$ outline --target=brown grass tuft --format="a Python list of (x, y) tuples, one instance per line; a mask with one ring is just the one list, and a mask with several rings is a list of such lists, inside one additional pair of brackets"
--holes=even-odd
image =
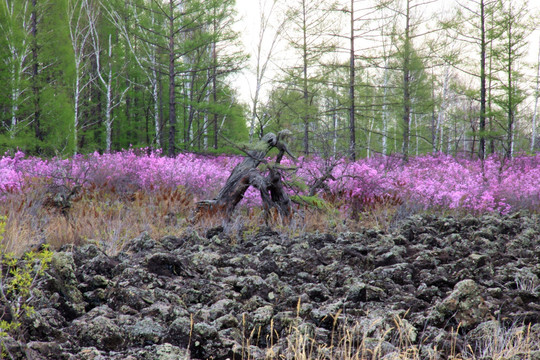
[(78, 244), (88, 241), (97, 241), (113, 252), (121, 249), (123, 242), (139, 235), (145, 231), (151, 236), (157, 238), (172, 234), (178, 234), (184, 227), (194, 208), (193, 199), (182, 189), (166, 189), (153, 192), (134, 191), (130, 192), (118, 192), (115, 188), (91, 187), (84, 189), (78, 197), (74, 198), (66, 212), (47, 205), (47, 184), (37, 183), (32, 187), (21, 193), (4, 194), (0, 215), (7, 216), (6, 230), (3, 242), (7, 251), (21, 254), (39, 244), (48, 243), (55, 249), (67, 244)]
[[(151, 237), (158, 238), (168, 235), (180, 235), (187, 228), (205, 233), (208, 229), (223, 226), (232, 239), (240, 239), (269, 224), (275, 230), (292, 237), (308, 232), (331, 232), (354, 231), (366, 227), (388, 230), (400, 202), (393, 198), (376, 198), (363, 201), (354, 212), (337, 210), (344, 203), (337, 199), (326, 199), (329, 207), (319, 208), (307, 205), (295, 205), (291, 219), (284, 219), (272, 210), (268, 217), (261, 208), (250, 208), (239, 206), (232, 218), (226, 222), (221, 214), (201, 212), (190, 193), (182, 188), (169, 188), (144, 191), (133, 186), (118, 187), (113, 184), (88, 184), (60, 207), (52, 200), (57, 194), (58, 187), (54, 188), (50, 181), (39, 179), (28, 181), (22, 192), (4, 193), (1, 200), (0, 215), (7, 215), (6, 233), (3, 242), (7, 250), (20, 254), (42, 243), (48, 243), (55, 249), (67, 244), (80, 244), (87, 241), (99, 242), (108, 250), (115, 252), (122, 248), (123, 242), (147, 231)], [(72, 190), (67, 186), (66, 191)]]

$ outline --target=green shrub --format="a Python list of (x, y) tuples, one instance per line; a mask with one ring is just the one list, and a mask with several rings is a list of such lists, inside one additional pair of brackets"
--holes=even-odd
[(330, 212), (334, 210), (331, 204), (316, 195), (311, 196), (303, 195), (292, 195), (291, 200), (296, 203), (302, 205), (306, 205), (316, 209), (325, 211)]
[[(52, 252), (45, 245), (41, 250), (27, 252), (22, 258), (17, 259), (13, 253), (6, 252), (4, 246), (0, 245), (0, 303), (4, 304), (3, 313), (0, 313), (0, 338), (15, 333), (20, 326), (22, 318), (30, 315), (35, 311), (31, 304), (35, 290), (39, 280), (44, 274), (47, 269), (52, 258)], [(0, 216), (0, 244), (3, 239), (3, 235), (5, 230), (6, 220), (6, 216)]]

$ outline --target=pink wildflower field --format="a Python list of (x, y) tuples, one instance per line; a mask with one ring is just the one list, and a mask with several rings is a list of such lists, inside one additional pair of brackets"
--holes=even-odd
[[(424, 209), (459, 210), (473, 213), (494, 212), (505, 213), (522, 209), (537, 210), (540, 204), (540, 155), (505, 159), (494, 155), (483, 161), (457, 158), (441, 154), (411, 158), (407, 164), (394, 157), (378, 157), (351, 162), (346, 160), (333, 161), (331, 171), (332, 176), (326, 182), (326, 187), (318, 190), (321, 197), (333, 200), (336, 206), (345, 212), (357, 203), (365, 205), (373, 201), (388, 198), (400, 204), (411, 205)], [(172, 158), (145, 151), (132, 149), (110, 154), (98, 154), (80, 155), (67, 159), (44, 159), (26, 156), (20, 152), (0, 158), (0, 195), (26, 190), (33, 179), (42, 179), (61, 184), (79, 184), (83, 186), (114, 186), (116, 190), (123, 189), (149, 192), (161, 189), (183, 189), (197, 200), (213, 198), (225, 182), (234, 166), (243, 159), (239, 156), (213, 156), (184, 153)], [(302, 182), (307, 186), (290, 186), (291, 194), (303, 195), (312, 183), (328, 169), (329, 161), (317, 158), (301, 158), (295, 163), (287, 159), (282, 165), (296, 169), (287, 171), (285, 176), (293, 185)], [(248, 206), (258, 206), (259, 200), (258, 192), (249, 190), (243, 203)]]

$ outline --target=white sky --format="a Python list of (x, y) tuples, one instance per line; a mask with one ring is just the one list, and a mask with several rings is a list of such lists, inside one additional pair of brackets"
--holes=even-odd
[[(259, 3), (269, 3), (273, 0), (236, 0), (236, 7), (240, 21), (236, 25), (236, 29), (241, 35), (245, 51), (252, 55), (249, 64), (249, 69), (244, 70), (235, 81), (235, 83), (242, 101), (248, 104), (251, 104), (251, 98), (255, 82), (255, 69), (256, 47), (259, 35), (259, 18), (260, 16)], [(537, 30), (532, 34), (529, 48), (528, 61), (533, 64), (537, 63), (539, 46), (540, 28), (540, 0), (529, 0), (529, 7), (532, 13), (537, 14)], [(457, 0), (438, 0), (439, 11), (451, 8), (451, 5), (455, 4)], [(276, 74), (276, 67), (268, 69), (267, 76), (271, 77)], [(347, 8), (350, 6), (350, 0), (337, 0)], [(286, 58), (288, 55), (283, 53), (283, 46), (280, 54), (274, 54), (279, 58)], [(287, 5), (287, 0), (276, 0), (283, 5)], [(357, 6), (362, 6), (363, 1), (359, 1)], [(282, 62), (285, 60), (277, 60), (276, 62)], [(270, 90), (268, 85), (266, 91)], [(349, 30), (344, 30), (347, 34)], [(471, 54), (472, 57), (477, 54)], [(468, 0), (461, 0), (466, 2)]]
[(259, 2), (270, 2), (273, 0), (236, 0), (236, 7), (240, 21), (237, 24), (236, 31), (240, 32), (245, 51), (251, 55), (249, 62), (249, 69), (244, 70), (239, 76), (236, 83), (242, 100), (250, 105), (251, 101), (251, 94), (256, 82), (255, 70), (256, 66), (256, 51), (259, 38), (260, 22), (260, 15)]

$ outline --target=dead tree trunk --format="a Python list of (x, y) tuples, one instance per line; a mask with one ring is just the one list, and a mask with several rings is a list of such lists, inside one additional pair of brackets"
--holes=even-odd
[[(276, 208), (279, 214), (285, 217), (291, 216), (290, 199), (283, 186), (281, 169), (277, 166), (286, 152), (291, 158), (295, 159), (293, 155), (289, 152), (283, 139), (289, 132), (285, 130), (276, 135), (272, 133), (268, 133), (259, 141), (254, 149), (247, 151), (244, 160), (233, 169), (225, 184), (215, 199), (202, 201), (198, 203), (198, 210), (199, 214), (203, 213), (223, 215), (228, 218), (232, 215), (236, 206), (243, 198), (245, 193), (250, 186), (257, 188), (260, 192), (264, 207), (267, 212), (272, 208)], [(266, 163), (265, 157), (270, 150), (275, 147), (279, 150), (275, 164), (267, 164), (268, 172), (267, 174), (256, 168), (262, 163)]]

